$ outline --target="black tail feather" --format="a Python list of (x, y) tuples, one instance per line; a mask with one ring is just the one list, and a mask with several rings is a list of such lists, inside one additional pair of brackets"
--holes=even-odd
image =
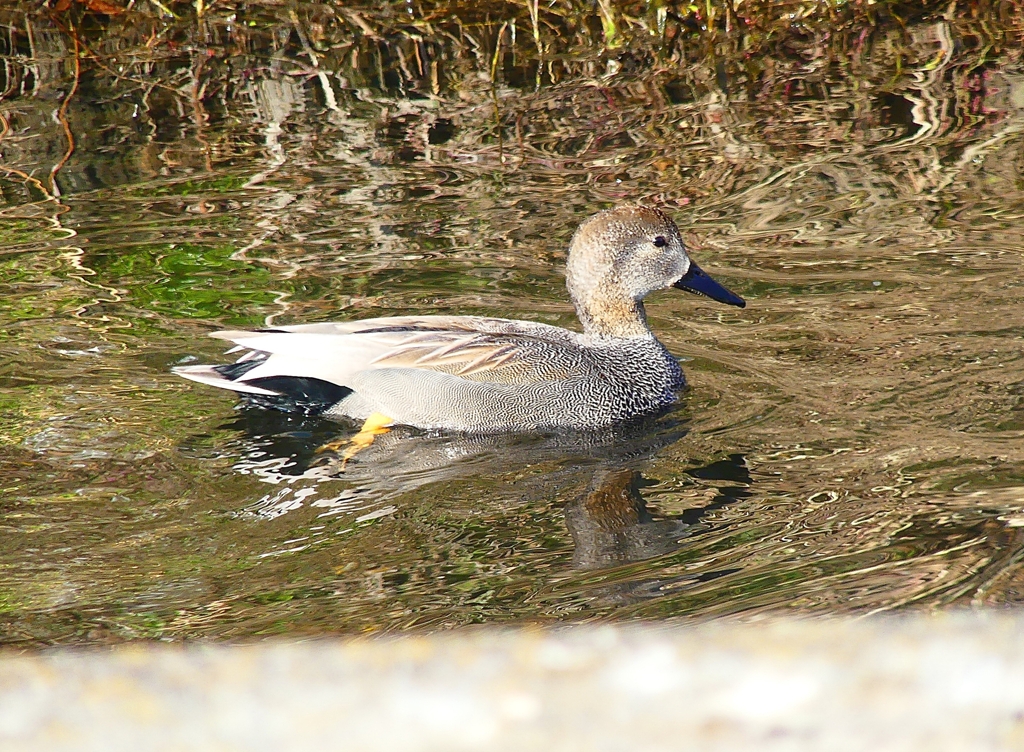
[[(280, 410), (286, 412), (295, 412), (310, 416), (322, 414), (326, 410), (352, 393), (352, 389), (323, 380), (309, 377), (274, 376), (256, 379), (246, 382), (255, 386), (281, 393), (277, 396), (243, 394), (246, 401), (256, 406)], [(249, 365), (242, 363), (235, 366)]]
[(213, 369), (231, 381), (236, 381), (249, 371), (265, 362), (269, 356), (267, 353), (260, 353), (261, 357), (257, 357), (229, 364), (219, 365), (213, 366)]

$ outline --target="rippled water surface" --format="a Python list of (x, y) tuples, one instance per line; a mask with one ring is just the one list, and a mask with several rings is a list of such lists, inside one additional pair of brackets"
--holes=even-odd
[[(8, 644), (340, 633), (530, 621), (694, 617), (772, 612), (827, 613), (1018, 603), (1024, 598), (1024, 256), (1024, 87), (1019, 18), (1005, 11), (951, 12), (833, 27), (796, 26), (762, 44), (753, 18), (706, 19), (672, 5), (619, 6), (611, 27), (597, 11), (544, 10), (535, 40), (528, 4), (481, 17), (398, 3), (392, 11), (283, 5), (184, 22), (72, 10), (54, 17), (5, 11), (0, 130), (0, 641)], [(564, 253), (575, 225), (591, 213), (627, 200), (655, 203), (672, 213), (700, 264), (749, 301), (742, 311), (672, 290), (650, 296), (650, 324), (685, 367), (692, 387), (667, 416), (608, 434), (477, 437), (396, 429), (345, 465), (322, 445), (353, 434), (357, 426), (237, 407), (231, 395), (172, 377), (172, 365), (226, 360), (212, 329), (413, 313), (495, 315), (577, 326), (563, 286)]]

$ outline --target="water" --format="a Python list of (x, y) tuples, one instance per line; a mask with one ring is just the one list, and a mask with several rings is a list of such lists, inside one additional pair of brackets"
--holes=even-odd
[[(104, 17), (75, 6), (60, 27), (45, 17), (6, 10), (0, 227), (0, 516), (0, 640), (9, 645), (369, 632), (488, 623), (684, 618), (788, 612), (811, 614), (1014, 604), (1024, 598), (1024, 364), (1021, 359), (1024, 84), (1018, 18), (1003, 9), (830, 25), (817, 16), (768, 36), (764, 19), (719, 19), (702, 31), (698, 18), (650, 9), (616, 17), (614, 34), (587, 10), (541, 9), (539, 52), (526, 7), (475, 17), (466, 9), (398, 4), (389, 10), (274, 7), (169, 23), (147, 15)], [(749, 301), (743, 311), (670, 290), (648, 299), (652, 328), (683, 362), (692, 386), (673, 411), (645, 424), (596, 436), (473, 437), (398, 429), (347, 464), (319, 448), (357, 426), (238, 408), (230, 395), (172, 377), (173, 364), (225, 360), (212, 329), (413, 313), (500, 315), (575, 327), (561, 272), (573, 227), (595, 210), (634, 199), (659, 204), (675, 216), (698, 263)], [(81, 36), (76, 73), (68, 18)]]

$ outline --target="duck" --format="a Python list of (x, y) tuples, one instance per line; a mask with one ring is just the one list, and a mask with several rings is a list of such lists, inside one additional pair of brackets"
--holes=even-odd
[(747, 303), (703, 271), (689, 256), (676, 223), (661, 209), (642, 205), (625, 205), (599, 212), (582, 222), (571, 239), (565, 272), (567, 288), (582, 327), (582, 332), (538, 322), (466, 315), (401, 316), (303, 324), (252, 330), (215, 331), (210, 336), (235, 344), (228, 353), (243, 353), (233, 364), (176, 366), (172, 372), (192, 381), (237, 392), (255, 406), (365, 422), (359, 435), (379, 433), (396, 424), (421, 429), (483, 433), (603, 429), (664, 411), (674, 403), (687, 382), (677, 359), (660, 343), (648, 325), (643, 300), (654, 291), (673, 287), (741, 308)]

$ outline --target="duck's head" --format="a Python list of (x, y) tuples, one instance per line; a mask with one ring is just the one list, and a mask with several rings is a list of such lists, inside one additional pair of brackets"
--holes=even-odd
[(688, 255), (676, 225), (668, 216), (658, 209), (641, 206), (626, 206), (600, 212), (582, 223), (571, 241), (566, 273), (568, 289), (587, 334), (612, 336), (649, 336), (642, 303), (643, 297), (656, 290), (673, 287), (705, 296), (726, 304), (744, 307), (745, 301), (715, 281), (698, 267)]

